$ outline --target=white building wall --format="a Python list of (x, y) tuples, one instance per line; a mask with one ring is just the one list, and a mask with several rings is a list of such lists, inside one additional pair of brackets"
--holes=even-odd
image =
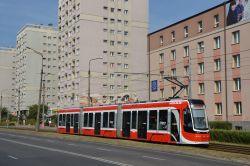
[(13, 111), (13, 102), (14, 98), (13, 96), (14, 94), (13, 90), (14, 86), (13, 85), (14, 81), (13, 80), (14, 72), (13, 60), (16, 53), (16, 50), (13, 48), (0, 48), (0, 74), (1, 78), (0, 85), (0, 91), (2, 98), (2, 107), (6, 107), (9, 111)]
[[(60, 64), (59, 83), (60, 91), (58, 95), (60, 99), (59, 103), (60, 107), (79, 106), (80, 103), (86, 106), (88, 93), (88, 76), (89, 60), (102, 57), (102, 60), (96, 60), (91, 62), (91, 95), (94, 99), (93, 104), (106, 104), (118, 102), (127, 94), (133, 99), (148, 100), (147, 91), (147, 79), (146, 75), (136, 75), (131, 73), (146, 73), (148, 64), (147, 55), (148, 12), (148, 0), (132, 1), (115, 1), (105, 0), (101, 1), (85, 0), (78, 0), (74, 1), (64, 0), (59, 0), (59, 36)], [(78, 62), (73, 68), (66, 67), (73, 62), (72, 61)], [(69, 75), (74, 76), (69, 78)]]

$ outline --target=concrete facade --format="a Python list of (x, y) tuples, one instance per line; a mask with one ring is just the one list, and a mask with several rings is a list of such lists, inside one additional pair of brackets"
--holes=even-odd
[[(250, 24), (249, 20), (245, 20), (233, 25), (228, 26), (224, 26), (225, 20), (225, 13), (224, 3), (215, 7), (169, 26), (152, 33), (148, 35), (148, 40), (149, 46), (148, 55), (150, 58), (150, 67), (149, 71), (151, 75), (149, 81), (157, 80), (158, 84), (158, 90), (154, 92), (150, 91), (150, 100), (166, 99), (179, 89), (175, 85), (170, 83), (163, 79), (164, 76), (176, 76), (186, 87), (179, 97), (188, 98), (195, 98), (205, 100), (209, 120), (214, 121), (232, 121), (236, 129), (246, 129), (250, 130), (249, 126), (250, 122), (250, 117), (249, 104), (246, 97), (250, 95), (248, 86), (250, 78), (249, 54), (250, 44), (249, 45), (250, 32), (249, 34)], [(173, 39), (173, 32), (175, 35)]]
[(59, 94), (58, 92), (59, 101), (58, 105), (61, 107), (69, 107), (83, 105), (87, 105), (88, 101), (88, 75), (89, 63), (91, 59), (100, 58), (104, 59), (93, 60), (90, 64), (91, 78), (91, 95), (93, 104), (109, 104), (119, 102), (127, 95), (131, 98), (126, 100), (148, 100), (148, 88), (147, 77), (144, 75), (136, 75), (130, 73), (146, 73), (148, 65), (147, 52), (148, 16), (148, 0), (121, 0), (117, 1), (109, 0), (96, 1), (90, 0), (59, 0), (59, 61)]
[(0, 91), (2, 98), (2, 107), (6, 107), (9, 111), (13, 111), (14, 110), (13, 106), (14, 100), (14, 90), (13, 92), (14, 86), (14, 71), (13, 60), (16, 54), (16, 49), (12, 48), (0, 48), (0, 74), (1, 78), (0, 85)]
[(52, 108), (56, 107), (57, 95), (57, 87), (58, 81), (57, 77), (58, 69), (58, 38), (58, 34), (56, 30), (52, 26), (34, 25), (26, 25), (17, 33), (17, 53), (14, 60), (15, 69), (15, 86), (16, 92), (15, 107), (16, 111), (20, 109), (21, 110), (28, 110), (30, 105), (38, 104), (39, 89), (40, 83), (40, 76), (42, 64), (42, 56), (29, 49), (26, 48), (29, 47), (39, 52), (43, 55), (43, 65), (44, 73), (43, 84), (44, 86), (42, 95), (44, 97), (45, 104)]

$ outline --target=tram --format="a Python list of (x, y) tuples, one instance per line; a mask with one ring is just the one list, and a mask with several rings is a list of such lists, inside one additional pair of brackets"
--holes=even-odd
[(114, 105), (79, 108), (62, 109), (58, 111), (58, 132), (65, 134), (79, 134), (91, 136), (126, 139), (153, 142), (175, 144), (205, 145), (209, 144), (210, 137), (209, 133), (207, 115), (205, 109), (205, 103), (201, 100), (194, 100), (172, 99), (174, 100), (165, 101), (138, 103)]

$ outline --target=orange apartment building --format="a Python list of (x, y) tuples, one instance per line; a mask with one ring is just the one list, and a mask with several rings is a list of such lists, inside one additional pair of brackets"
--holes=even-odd
[(205, 100), (209, 121), (228, 121), (232, 122), (235, 129), (250, 130), (250, 103), (247, 98), (250, 97), (250, 89), (248, 86), (250, 82), (250, 20), (248, 14), (250, 7), (250, 2), (244, 0), (244, 10), (242, 13), (241, 18), (237, 17), (237, 20), (233, 19), (231, 8), (235, 7), (240, 4), (238, 0), (225, 2), (205, 11), (173, 24), (151, 33), (148, 36), (149, 78), (150, 91), (149, 92), (150, 100), (157, 100), (166, 99), (172, 96), (179, 88), (163, 78), (167, 76), (174, 76), (185, 85), (183, 92), (179, 96), (183, 98), (195, 98)]

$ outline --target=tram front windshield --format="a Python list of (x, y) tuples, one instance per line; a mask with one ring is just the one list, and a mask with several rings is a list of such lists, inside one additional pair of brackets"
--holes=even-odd
[(206, 116), (205, 111), (204, 109), (192, 109), (192, 113), (193, 117), (194, 128), (198, 130), (208, 130), (208, 125)]

